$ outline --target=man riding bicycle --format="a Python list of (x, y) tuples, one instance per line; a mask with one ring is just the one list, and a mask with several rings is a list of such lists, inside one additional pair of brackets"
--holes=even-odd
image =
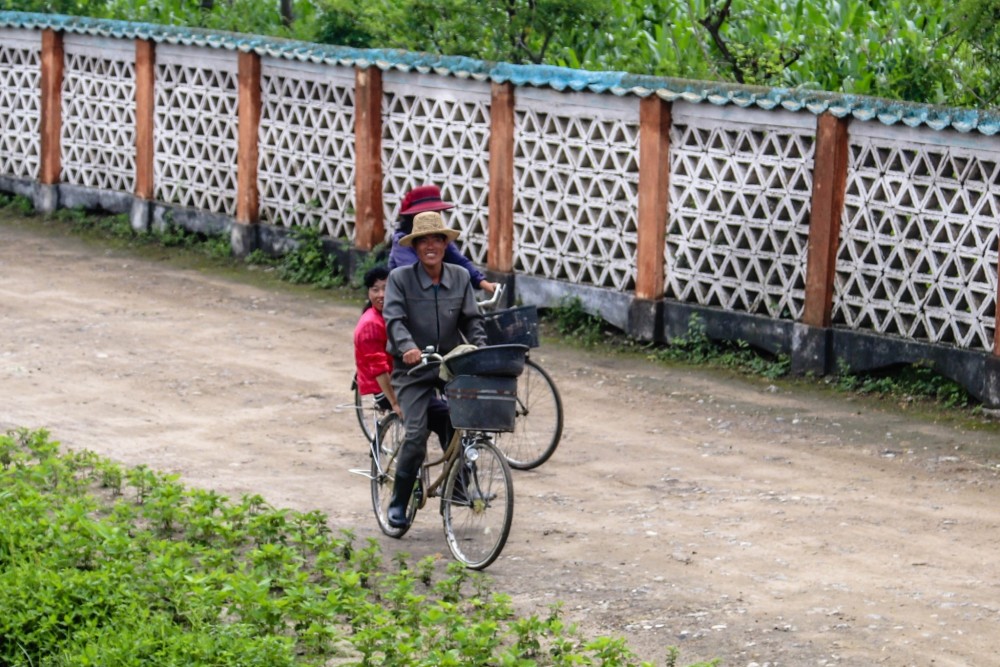
[(406, 508), (425, 456), (428, 433), (428, 410), (436, 396), (439, 369), (436, 365), (417, 369), (423, 350), (429, 346), (442, 355), (467, 342), (479, 347), (485, 345), (483, 319), (476, 302), (468, 271), (462, 267), (444, 262), (446, 246), (460, 235), (458, 231), (447, 228), (439, 212), (422, 212), (415, 216), (411, 233), (400, 239), (400, 245), (413, 247), (419, 261), (415, 264), (394, 269), (389, 275), (383, 311), (387, 329), (389, 351), (395, 358), (392, 381), (402, 413), (406, 432), (404, 445), (398, 459), (396, 477), (388, 513), (388, 523), (394, 527), (406, 526)]

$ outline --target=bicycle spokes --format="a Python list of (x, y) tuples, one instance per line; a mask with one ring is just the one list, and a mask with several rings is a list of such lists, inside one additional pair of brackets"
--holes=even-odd
[(453, 466), (444, 494), (442, 510), (449, 547), (456, 558), (474, 569), (483, 569), (498, 556), (509, 533), (513, 511), (513, 488), (510, 470), (505, 459), (488, 438), (478, 438), (470, 444), (463, 443), (464, 448), (460, 459)]

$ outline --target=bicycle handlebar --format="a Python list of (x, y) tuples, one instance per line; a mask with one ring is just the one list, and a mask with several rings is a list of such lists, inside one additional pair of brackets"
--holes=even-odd
[[(421, 361), (417, 364), (407, 371), (407, 376), (422, 368), (430, 364), (435, 363), (439, 364), (443, 362), (443, 356), (436, 351), (433, 346), (427, 346), (421, 353)], [(496, 289), (489, 299), (482, 301), (477, 301), (477, 305), (481, 308), (492, 310), (500, 303), (500, 300), (506, 288), (506, 284), (498, 283)]]
[(501, 297), (505, 291), (506, 285), (498, 282), (496, 289), (489, 299), (482, 301), (477, 301), (477, 305), (482, 309), (492, 310), (499, 304)]
[(408, 376), (416, 371), (432, 363), (437, 363), (439, 364), (443, 362), (443, 356), (436, 352), (433, 346), (427, 346), (421, 353), (421, 361), (406, 372)]

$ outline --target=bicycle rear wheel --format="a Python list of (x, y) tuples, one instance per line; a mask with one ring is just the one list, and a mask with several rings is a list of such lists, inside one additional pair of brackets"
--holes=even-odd
[(546, 371), (529, 357), (526, 361), (524, 369), (518, 380), (516, 413), (513, 432), (496, 434), (496, 445), (505, 455), (512, 468), (526, 470), (540, 466), (552, 456), (560, 441), (563, 427), (563, 408), (560, 395), (554, 382)]
[(376, 424), (381, 422), (388, 412), (379, 409), (374, 400), (369, 396), (361, 395), (358, 385), (356, 375), (352, 382), (352, 387), (354, 395), (354, 402), (355, 412), (362, 432), (369, 442), (375, 437)]
[(377, 446), (372, 450), (376, 453), (371, 462), (371, 492), (373, 507), (381, 531), (391, 537), (400, 538), (408, 531), (419, 505), (418, 493), (420, 485), (416, 484), (407, 508), (407, 525), (399, 528), (391, 526), (388, 521), (388, 510), (395, 482), (397, 458), (405, 440), (405, 426), (396, 413), (390, 413), (380, 422), (376, 437)]
[(476, 434), (468, 445), (463, 437), (462, 451), (451, 466), (442, 495), (441, 509), (447, 543), (454, 557), (471, 569), (481, 570), (493, 563), (504, 547), (512, 525), (514, 500), (512, 474), (506, 459), (485, 434)]

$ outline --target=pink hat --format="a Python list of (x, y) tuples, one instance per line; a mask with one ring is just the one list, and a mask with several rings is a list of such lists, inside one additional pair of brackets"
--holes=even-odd
[(441, 199), (441, 192), (439, 187), (432, 185), (422, 185), (411, 189), (404, 197), (400, 205), (400, 215), (412, 215), (427, 211), (441, 211), (451, 209), (454, 205)]

